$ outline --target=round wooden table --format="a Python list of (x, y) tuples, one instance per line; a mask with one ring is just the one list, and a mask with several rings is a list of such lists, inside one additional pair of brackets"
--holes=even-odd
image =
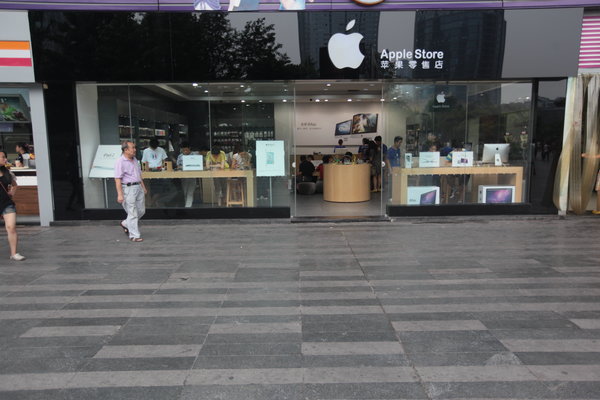
[(371, 164), (352, 164), (348, 165), (338, 164), (324, 164), (323, 193), (323, 200), (333, 202), (360, 202), (369, 201), (371, 197), (370, 188), (370, 174)]

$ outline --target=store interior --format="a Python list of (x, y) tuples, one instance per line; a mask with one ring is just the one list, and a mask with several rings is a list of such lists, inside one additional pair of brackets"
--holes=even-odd
[[(244, 183), (248, 195), (247, 185), (252, 184), (252, 202), (245, 198), (242, 207), (290, 207), (292, 217), (371, 217), (384, 216), (389, 205), (406, 204), (406, 193), (401, 200), (392, 190), (394, 175), (388, 164), (374, 163), (366, 180), (368, 198), (344, 195), (354, 175), (344, 175), (345, 183), (332, 188), (318, 184), (320, 174), (314, 173), (315, 191), (298, 190), (298, 174), (302, 156), (310, 156), (316, 168), (326, 156), (339, 155), (333, 164), (358, 165), (364, 162), (358, 152), (364, 138), (371, 142), (380, 135), (384, 146), (391, 147), (396, 136), (404, 138), (400, 148), (404, 168), (404, 154), (409, 153), (413, 156), (413, 174), (406, 177), (409, 188), (437, 188), (434, 203), (407, 203), (418, 205), (459, 204), (477, 203), (478, 178), (475, 173), (464, 174), (460, 170), (442, 171), (453, 164), (444, 151), (472, 151), (473, 166), (483, 166), (484, 144), (506, 144), (508, 150), (501, 166), (522, 168), (522, 172), (507, 180), (503, 175), (488, 181), (514, 187), (511, 202), (522, 202), (527, 189), (527, 172), (530, 167), (531, 138), (528, 131), (530, 124), (532, 86), (530, 82), (452, 82), (395, 83), (379, 81), (319, 81), (149, 84), (81, 84), (77, 86), (80, 146), (86, 208), (118, 208), (113, 183), (88, 177), (99, 145), (114, 145), (123, 140), (132, 140), (138, 145), (138, 160), (151, 138), (156, 138), (174, 163), (183, 143), (188, 143), (192, 150), (206, 154), (217, 147), (225, 153), (248, 152), (256, 159), (256, 141), (282, 141), (286, 161), (284, 175), (270, 177), (254, 175)], [(197, 179), (192, 208), (227, 207), (209, 177)], [(181, 187), (177, 179), (162, 179), (159, 201), (148, 206), (160, 208), (182, 208), (184, 202)], [(424, 152), (438, 152), (440, 174), (416, 175), (419, 157)], [(380, 191), (373, 187), (373, 175), (382, 174)], [(341, 139), (344, 150), (335, 149)], [(344, 162), (346, 151), (353, 154)]]

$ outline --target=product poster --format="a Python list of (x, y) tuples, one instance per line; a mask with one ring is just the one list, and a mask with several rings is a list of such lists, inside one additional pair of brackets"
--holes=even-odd
[(256, 172), (257, 176), (285, 176), (285, 160), (284, 141), (256, 141)]
[(122, 154), (121, 145), (99, 145), (95, 156), (89, 176), (89, 178), (114, 178), (114, 169), (116, 161)]

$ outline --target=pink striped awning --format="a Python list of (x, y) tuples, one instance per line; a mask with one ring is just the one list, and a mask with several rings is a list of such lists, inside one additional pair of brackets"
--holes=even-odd
[(596, 16), (584, 16), (583, 21), (580, 47), (579, 64), (579, 69), (590, 68), (600, 68), (600, 15)]

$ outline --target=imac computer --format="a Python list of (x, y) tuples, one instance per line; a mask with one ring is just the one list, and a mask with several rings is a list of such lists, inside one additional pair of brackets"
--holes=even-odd
[(507, 143), (503, 143), (489, 144), (485, 143), (483, 149), (483, 153), (481, 161), (484, 163), (495, 163), (495, 154), (499, 154), (501, 159), (502, 163), (508, 163), (509, 159), (509, 155), (510, 145)]

